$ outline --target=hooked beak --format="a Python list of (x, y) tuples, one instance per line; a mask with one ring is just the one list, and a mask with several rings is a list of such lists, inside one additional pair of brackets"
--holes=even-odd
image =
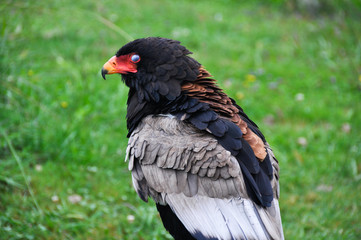
[(107, 70), (103, 67), (101, 71), (101, 74), (104, 80), (106, 80), (106, 79), (105, 75), (108, 74), (108, 70)]

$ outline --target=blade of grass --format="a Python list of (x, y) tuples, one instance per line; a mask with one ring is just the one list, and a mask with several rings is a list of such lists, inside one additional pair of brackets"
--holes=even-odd
[(4, 176), (1, 176), (0, 174), (0, 181), (2, 181), (11, 186), (16, 187), (20, 189), (24, 189), (24, 186), (21, 184), (17, 182), (10, 178), (8, 178)]
[(129, 35), (129, 34), (119, 27), (112, 22), (105, 18), (99, 15), (96, 15), (97, 19), (101, 22), (108, 27), (112, 29), (121, 35), (127, 40), (129, 41), (133, 41), (134, 39), (133, 37)]
[(42, 215), (43, 212), (38, 203), (35, 197), (32, 189), (29, 182), (22, 164), (22, 162), (20, 158), (17, 154), (7, 134), (2, 130), (1, 131), (1, 132), (5, 139), (12, 154), (16, 161), (18, 165), (22, 175), (28, 191), (29, 192), (33, 202), (39, 214)]

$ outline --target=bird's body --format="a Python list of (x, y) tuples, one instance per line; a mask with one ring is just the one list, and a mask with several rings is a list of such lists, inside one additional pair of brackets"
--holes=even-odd
[(210, 74), (195, 60), (188, 56), (190, 52), (176, 41), (162, 38), (146, 38), (136, 40), (125, 45), (103, 67), (102, 74), (120, 73), (126, 85), (130, 88), (128, 97), (127, 122), (129, 142), (127, 152), (134, 187), (140, 197), (146, 202), (150, 196), (155, 201), (164, 225), (175, 239), (283, 239), (283, 234), (278, 201), (279, 196), (278, 173), (278, 163), (271, 149), (255, 123), (251, 121), (239, 106), (219, 88)]

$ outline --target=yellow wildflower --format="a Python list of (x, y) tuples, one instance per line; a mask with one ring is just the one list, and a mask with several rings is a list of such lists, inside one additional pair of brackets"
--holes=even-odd
[(253, 82), (256, 80), (256, 76), (252, 74), (247, 74), (246, 77), (246, 82), (252, 83)]
[(256, 78), (256, 76), (252, 74), (247, 74), (245, 77), (244, 86), (248, 87), (252, 84), (251, 83), (255, 82)]
[(68, 106), (68, 102), (64, 101), (63, 100), (60, 104), (62, 108), (67, 108)]
[(243, 92), (237, 92), (236, 95), (237, 99), (240, 100), (244, 99), (245, 96)]

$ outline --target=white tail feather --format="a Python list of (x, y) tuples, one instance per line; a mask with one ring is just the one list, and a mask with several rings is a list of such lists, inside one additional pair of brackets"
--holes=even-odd
[[(169, 205), (191, 234), (197, 237), (202, 236), (208, 239), (221, 239), (225, 240), (232, 239), (238, 240), (243, 239), (283, 239), (282, 226), (278, 220), (277, 216), (271, 216), (266, 209), (257, 207), (251, 200), (242, 198), (234, 199), (220, 199), (197, 195), (192, 197), (187, 197), (182, 194), (167, 194), (165, 200)], [(271, 207), (278, 208), (278, 202)], [(279, 212), (279, 209), (273, 209), (277, 212)]]

